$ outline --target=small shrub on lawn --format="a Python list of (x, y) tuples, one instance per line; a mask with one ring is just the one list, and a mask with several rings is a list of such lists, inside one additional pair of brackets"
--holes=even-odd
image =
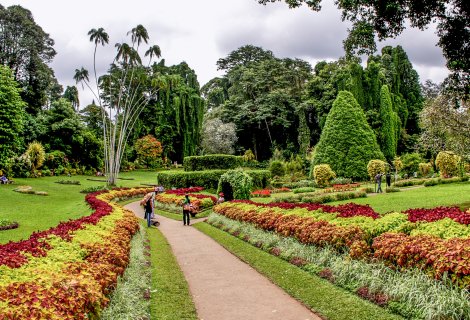
[(80, 181), (72, 180), (58, 180), (60, 181), (56, 181), (56, 183), (61, 184), (75, 185), (79, 185), (81, 184)]
[(385, 192), (388, 193), (400, 192), (401, 190), (399, 188), (393, 187), (389, 187), (385, 189)]
[(293, 191), (295, 194), (300, 193), (314, 192), (315, 190), (315, 188), (311, 187), (305, 187), (301, 188), (298, 188), (293, 190)]

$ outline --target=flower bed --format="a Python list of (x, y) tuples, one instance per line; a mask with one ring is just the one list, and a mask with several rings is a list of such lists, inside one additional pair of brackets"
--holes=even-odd
[(253, 197), (270, 197), (271, 195), (271, 191), (268, 189), (264, 189), (262, 190), (257, 190), (252, 192), (251, 195)]
[(437, 208), (427, 209), (420, 208), (416, 209), (409, 209), (403, 212), (409, 216), (409, 220), (413, 222), (421, 221), (425, 221), (430, 222), (440, 220), (445, 218), (449, 218), (453, 220), (462, 224), (469, 225), (470, 223), (470, 213), (462, 211), (457, 207), (435, 207)]
[[(303, 204), (260, 204), (247, 201), (234, 201), (216, 206), (213, 211), (234, 220), (251, 223), (264, 230), (276, 232), (285, 236), (292, 236), (302, 243), (315, 245), (320, 247), (329, 246), (340, 252), (349, 251), (350, 257), (363, 259), (376, 258), (384, 261), (397, 268), (420, 268), (439, 280), (445, 272), (451, 277), (452, 281), (462, 287), (470, 287), (470, 245), (469, 232), (466, 226), (452, 228), (449, 231), (439, 227), (442, 221), (412, 223), (406, 214), (400, 213), (388, 214), (378, 220), (360, 213), (367, 212), (363, 207), (350, 204), (336, 207), (330, 206), (310, 206)], [(460, 235), (464, 238), (449, 239), (447, 232)]]
[(159, 194), (155, 197), (155, 200), (160, 203), (177, 206), (181, 206), (184, 199), (185, 194), (188, 194), (191, 200), (191, 203), (200, 210), (203, 210), (212, 207), (217, 201), (216, 197), (209, 195), (204, 194), (190, 193), (191, 192), (200, 192), (205, 188), (199, 187), (195, 187), (193, 188), (183, 188), (174, 190), (170, 190), (163, 193)]
[(117, 190), (109, 192), (98, 192), (86, 195), (86, 200), (94, 211), (91, 215), (61, 223), (56, 227), (32, 234), (29, 239), (17, 242), (10, 242), (0, 246), (0, 319), (89, 319), (99, 315), (100, 310), (108, 303), (107, 295), (114, 288), (118, 276), (123, 273), (129, 261), (130, 238), (138, 229), (138, 220), (132, 212), (126, 210), (111, 202), (115, 197), (128, 197), (144, 194), (147, 190), (143, 189)]

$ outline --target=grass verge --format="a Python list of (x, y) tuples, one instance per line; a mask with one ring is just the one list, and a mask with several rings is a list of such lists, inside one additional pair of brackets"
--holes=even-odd
[(103, 311), (100, 318), (102, 320), (144, 319), (149, 317), (150, 297), (150, 288), (148, 279), (150, 278), (150, 269), (147, 264), (146, 253), (146, 248), (144, 247), (145, 235), (142, 222), (140, 230), (134, 237), (131, 242), (130, 261), (128, 266), (122, 277), (119, 278), (116, 288), (110, 296), (110, 303)]
[(402, 319), (401, 317), (391, 314), (385, 310), (346, 291), (337, 287), (325, 280), (312, 275), (285, 261), (269, 254), (239, 239), (205, 223), (198, 223), (193, 226), (212, 238), (232, 253), (251, 266), (284, 290), (293, 297), (320, 314), (330, 320), (343, 320), (356, 319), (369, 320)]
[(160, 231), (156, 228), (146, 228), (147, 232), (147, 236), (150, 241), (151, 252), (152, 278), (151, 303), (150, 307), (151, 319), (173, 320), (188, 319), (186, 320), (198, 319), (193, 301), (185, 278), (177, 262), (167, 241)]

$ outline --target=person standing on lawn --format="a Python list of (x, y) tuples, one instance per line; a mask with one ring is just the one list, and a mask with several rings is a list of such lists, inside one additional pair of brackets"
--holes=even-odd
[(190, 225), (190, 218), (191, 204), (188, 193), (187, 195), (186, 193), (183, 202), (183, 221), (184, 225)]

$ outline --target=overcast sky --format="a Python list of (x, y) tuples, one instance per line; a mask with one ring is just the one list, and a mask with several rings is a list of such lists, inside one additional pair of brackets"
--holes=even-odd
[[(335, 60), (343, 55), (342, 42), (347, 33), (348, 23), (341, 21), (340, 12), (333, 4), (333, 0), (324, 0), (322, 12), (314, 12), (305, 7), (291, 10), (282, 2), (265, 6), (258, 4), (256, 0), (135, 0), (131, 1), (119, 0), (85, 0), (75, 1), (53, 0), (5, 0), (0, 2), (5, 7), (18, 4), (30, 10), (35, 20), (55, 41), (56, 56), (51, 65), (59, 81), (64, 87), (75, 84), (73, 80), (74, 70), (83, 66), (91, 71), (94, 45), (89, 42), (87, 32), (93, 28), (103, 27), (110, 36), (110, 43), (107, 47), (98, 49), (98, 62), (99, 72), (104, 72), (115, 55), (114, 44), (118, 42), (129, 41), (126, 37), (127, 31), (140, 24), (147, 28), (150, 36), (149, 44), (158, 44), (167, 65), (177, 64), (184, 60), (195, 70), (201, 85), (221, 74), (216, 67), (216, 61), (242, 45), (250, 44), (270, 50), (278, 57), (300, 58), (309, 61), (312, 65), (321, 60)], [(438, 40), (434, 28), (423, 31), (409, 28), (398, 38), (379, 43), (379, 47), (386, 45), (402, 45), (420, 76), (421, 83), (428, 79), (441, 83), (448, 73), (441, 49), (435, 45)], [(80, 89), (81, 107), (91, 102), (91, 94)]]

